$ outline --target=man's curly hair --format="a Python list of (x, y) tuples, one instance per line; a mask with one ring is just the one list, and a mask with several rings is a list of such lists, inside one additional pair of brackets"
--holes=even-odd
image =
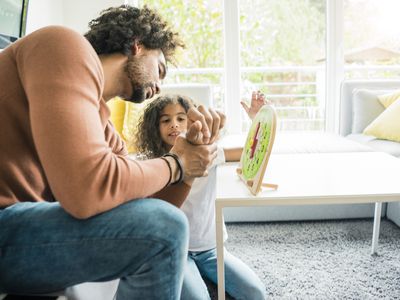
[(168, 145), (163, 142), (161, 137), (159, 128), (161, 112), (168, 104), (180, 104), (187, 113), (190, 107), (194, 105), (192, 100), (188, 97), (179, 95), (160, 95), (146, 106), (139, 120), (137, 127), (136, 145), (139, 153), (144, 155), (148, 158), (156, 158), (161, 156), (169, 151)]
[(97, 54), (121, 53), (126, 55), (130, 55), (132, 46), (135, 41), (143, 45), (149, 49), (160, 49), (163, 53), (167, 61), (174, 62), (173, 57), (175, 52), (178, 47), (184, 47), (184, 42), (180, 39), (179, 34), (171, 30), (168, 23), (155, 11), (145, 6), (142, 8), (133, 7), (128, 5), (122, 5), (118, 7), (112, 7), (102, 11), (99, 17), (89, 22), (89, 30), (85, 35), (86, 39), (90, 42)]

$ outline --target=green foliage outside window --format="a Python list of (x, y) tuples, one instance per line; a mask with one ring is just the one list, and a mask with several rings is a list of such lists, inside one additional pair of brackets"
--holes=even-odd
[[(326, 2), (332, 0), (224, 0), (225, 1), (239, 1), (240, 47), (243, 96), (248, 96), (249, 91), (256, 88), (270, 96), (273, 103), (279, 108), (278, 113), (281, 118), (289, 121), (287, 129), (324, 129), (325, 110), (324, 85), (326, 50)], [(166, 79), (165, 83), (190, 82), (208, 83), (214, 85), (215, 99), (215, 106), (224, 110), (223, 73), (224, 62), (223, 39), (223, 0), (146, 0), (139, 3), (158, 9), (163, 15), (181, 35), (187, 48), (177, 54), (178, 71), (170, 72)], [(379, 1), (371, 0), (344, 0), (344, 30), (345, 52), (365, 44), (371, 39), (371, 32), (378, 30), (374, 24), (368, 21), (381, 5)], [(398, 77), (398, 71), (372, 71), (372, 74), (358, 70), (345, 73), (347, 78), (374, 77)], [(309, 66), (312, 70), (256, 70), (249, 72), (246, 68), (256, 67), (265, 68), (286, 66)], [(181, 73), (178, 68), (210, 68), (215, 71), (204, 74)], [(386, 65), (399, 64), (400, 57), (394, 60), (374, 63)], [(381, 44), (387, 46), (400, 45), (399, 38), (394, 41), (387, 41)], [(384, 0), (386, 6), (396, 6), (397, 0)]]
[(162, 12), (163, 16), (170, 22), (175, 30), (179, 32), (185, 43), (187, 48), (180, 52), (177, 57), (178, 63), (180, 67), (189, 68), (202, 68), (221, 67), (223, 60), (222, 19), (222, 1), (213, 1), (199, 0), (195, 1), (173, 0), (145, 0), (143, 3)]
[(325, 41), (325, 1), (295, 0), (241, 0), (240, 5), (241, 51), (242, 66), (262, 66), (303, 65), (315, 65), (320, 57), (324, 57)]

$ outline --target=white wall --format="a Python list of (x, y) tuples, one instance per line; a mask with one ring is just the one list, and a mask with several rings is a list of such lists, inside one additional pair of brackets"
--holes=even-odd
[(117, 6), (124, 4), (125, 0), (88, 0), (84, 1), (80, 0), (30, 0), (29, 2), (27, 24), (26, 34), (30, 33), (40, 28), (50, 25), (62, 25), (75, 30), (81, 33), (85, 33), (87, 30), (89, 21), (97, 17), (102, 10), (112, 6)]
[(81, 33), (85, 33), (88, 29), (88, 22), (97, 17), (101, 11), (107, 8), (114, 6), (118, 6), (124, 4), (124, 0), (89, 0), (85, 1), (79, 0), (63, 0), (63, 9), (64, 25), (73, 29)]
[(63, 5), (63, 0), (30, 0), (28, 8), (27, 22), (26, 35), (36, 30), (45, 26), (52, 25), (64, 25), (64, 19), (62, 7)]

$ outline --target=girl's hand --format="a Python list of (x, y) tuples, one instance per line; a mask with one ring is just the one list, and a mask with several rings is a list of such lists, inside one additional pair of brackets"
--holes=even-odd
[(263, 106), (266, 104), (271, 104), (265, 98), (264, 94), (259, 91), (255, 92), (253, 90), (251, 100), (250, 107), (243, 101), (240, 102), (242, 106), (248, 115), (251, 120), (252, 120), (261, 108)]

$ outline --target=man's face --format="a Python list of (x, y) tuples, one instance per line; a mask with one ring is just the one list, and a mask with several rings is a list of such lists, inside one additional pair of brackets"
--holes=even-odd
[(160, 93), (160, 81), (166, 77), (166, 63), (165, 58), (161, 50), (149, 50), (143, 47), (141, 47), (140, 51), (134, 55), (129, 56), (126, 66), (125, 71), (129, 81), (128, 86), (128, 94), (124, 98), (129, 101), (136, 103), (140, 103), (147, 99), (151, 98), (156, 94)]

